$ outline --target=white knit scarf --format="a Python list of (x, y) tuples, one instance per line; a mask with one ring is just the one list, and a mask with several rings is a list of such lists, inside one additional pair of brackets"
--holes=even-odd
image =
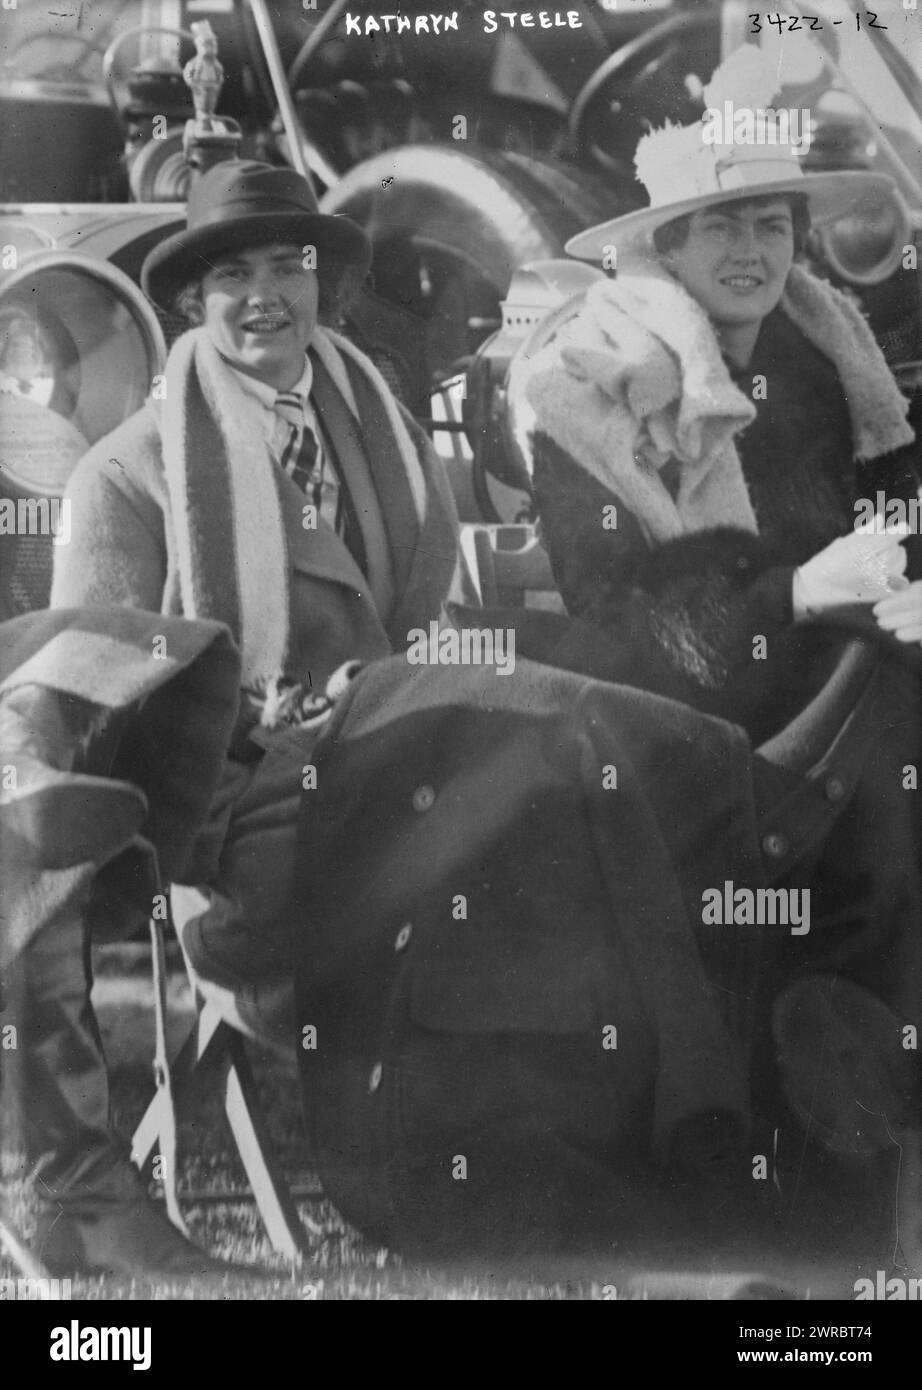
[[(170, 500), (184, 615), (194, 618), (213, 618), (228, 624), (238, 641), (242, 655), (242, 683), (247, 687), (272, 679), (284, 672), (290, 632), (290, 565), (280, 490), (281, 474), (273, 459), (261, 416), (246, 409), (235, 376), (201, 327), (183, 334), (174, 344), (167, 363), (160, 424), (166, 482)], [(379, 398), (407, 476), (419, 520), (425, 508), (425, 483), (413, 442), (379, 373), (363, 355), (333, 332), (317, 328), (311, 342), (335, 382), (357, 424), (363, 424), (344, 358), (362, 373), (367, 385)]]

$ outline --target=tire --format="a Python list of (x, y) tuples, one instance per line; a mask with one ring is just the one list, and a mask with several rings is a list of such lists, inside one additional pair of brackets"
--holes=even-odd
[(564, 239), (596, 223), (632, 210), (642, 201), (635, 190), (634, 182), (606, 180), (593, 171), (588, 171), (575, 166), (508, 153), (505, 157), (510, 163), (523, 189), (530, 187), (535, 190), (536, 201), (541, 195), (551, 200), (556, 217), (565, 228)]
[(525, 261), (562, 255), (564, 242), (592, 218), (600, 219), (635, 201), (630, 192), (609, 191), (594, 176), (560, 165), (551, 165), (519, 155), (484, 150), (471, 154), (447, 146), (405, 146), (372, 158), (349, 172), (322, 200), (322, 211), (349, 215), (365, 227), (376, 246), (401, 237), (411, 244), (430, 246), (449, 253), (478, 272), (501, 294), (506, 293), (513, 271)]
[[(475, 352), (500, 323), (500, 305), (516, 269), (528, 261), (561, 258), (565, 242), (579, 230), (637, 204), (633, 190), (610, 188), (593, 173), (512, 153), (482, 150), (472, 153), (454, 147), (417, 145), (385, 152), (352, 169), (320, 202), (323, 212), (347, 215), (365, 227), (374, 245), (372, 272), (377, 314), (365, 302), (352, 318), (356, 338), (392, 382), (401, 382), (404, 402), (419, 415), (428, 414), (427, 400), (433, 382)], [(456, 464), (451, 473), (462, 515), (471, 519), (512, 520), (522, 511), (521, 495), (506, 497), (483, 477), (461, 477)]]

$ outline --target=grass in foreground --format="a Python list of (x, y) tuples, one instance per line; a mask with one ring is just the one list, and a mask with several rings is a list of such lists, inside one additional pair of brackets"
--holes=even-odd
[[(171, 1281), (104, 1278), (72, 1280), (72, 1297), (82, 1300), (429, 1300), (559, 1299), (601, 1297), (601, 1284), (585, 1281), (543, 1283), (480, 1272), (475, 1276), (408, 1267), (400, 1258), (364, 1240), (321, 1195), (318, 1181), (304, 1161), (304, 1139), (295, 1066), (252, 1044), (249, 1049), (274, 1150), (290, 1185), (313, 1194), (297, 1202), (308, 1231), (309, 1251), (300, 1268), (293, 1268), (269, 1246), (254, 1202), (215, 1196), (246, 1190), (247, 1182), (222, 1113), (212, 1071), (197, 1081), (181, 1112), (179, 1134), (180, 1190), (198, 1194), (202, 1200), (182, 1203), (191, 1239), (219, 1258), (257, 1267), (264, 1277)], [(96, 953), (97, 983), (94, 998), (111, 1068), (113, 1109), (121, 1132), (130, 1136), (152, 1094), (153, 1019), (149, 961), (146, 946), (105, 947)], [(2, 1153), (3, 1208), (14, 1227), (27, 1237), (31, 1227), (30, 1202), (23, 1184), (10, 1179), (15, 1155)], [(170, 1047), (175, 1052), (192, 1021), (192, 1003), (182, 975), (172, 972), (170, 994)], [(17, 1271), (0, 1250), (0, 1278), (16, 1278)]]

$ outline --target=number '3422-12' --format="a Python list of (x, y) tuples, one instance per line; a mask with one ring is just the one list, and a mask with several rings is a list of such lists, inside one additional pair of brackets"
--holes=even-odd
[[(749, 35), (761, 33), (765, 26), (773, 26), (781, 33), (821, 31), (824, 27), (820, 18), (815, 16), (794, 16), (777, 13), (754, 13), (747, 16), (752, 23)], [(860, 30), (863, 23), (866, 28), (886, 29), (890, 26), (878, 22), (878, 13), (870, 11), (862, 12), (855, 12), (856, 28)], [(835, 27), (845, 22), (844, 20), (831, 21), (830, 27)]]

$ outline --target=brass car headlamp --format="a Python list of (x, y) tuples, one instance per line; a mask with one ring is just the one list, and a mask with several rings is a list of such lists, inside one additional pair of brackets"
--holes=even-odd
[(88, 448), (139, 409), (149, 392), (153, 376), (162, 369), (167, 349), (156, 315), (136, 285), (117, 267), (80, 252), (42, 249), (27, 255), (0, 283), (0, 465), (4, 482), (29, 495), (60, 496), (74, 466)]
[(848, 284), (864, 287), (878, 285), (890, 277), (901, 265), (905, 247), (913, 242), (913, 231), (909, 211), (895, 188), (892, 194), (876, 204), (831, 222), (818, 225), (814, 230), (823, 261), (834, 274)]

